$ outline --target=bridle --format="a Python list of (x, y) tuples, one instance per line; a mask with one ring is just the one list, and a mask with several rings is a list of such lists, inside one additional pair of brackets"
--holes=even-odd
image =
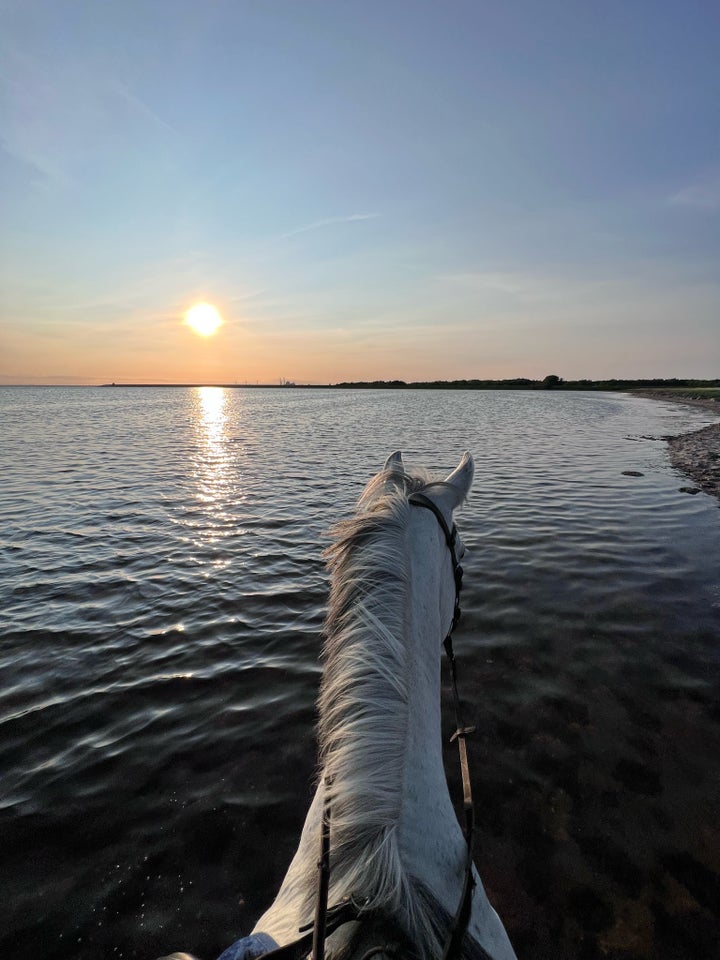
[[(448, 929), (441, 960), (460, 960), (463, 940), (469, 921), (475, 884), (473, 873), (474, 825), (474, 811), (465, 738), (476, 729), (472, 726), (468, 727), (463, 722), (457, 685), (456, 664), (452, 643), (452, 634), (461, 617), (460, 598), (464, 570), (458, 560), (456, 548), (458, 537), (456, 525), (449, 527), (441, 510), (429, 497), (421, 492), (414, 492), (408, 498), (408, 504), (430, 510), (435, 516), (441, 528), (451, 556), (455, 588), (455, 598), (451, 625), (443, 643), (450, 665), (456, 727), (450, 742), (457, 741), (461, 768), (463, 788), (463, 806), (465, 823), (466, 855), (462, 895), (457, 909)], [(294, 960), (305, 955), (312, 941), (311, 960), (325, 960), (325, 938), (345, 923), (360, 919), (368, 914), (363, 912), (363, 904), (347, 898), (332, 907), (327, 907), (330, 872), (330, 827), (331, 811), (330, 798), (332, 779), (326, 775), (321, 831), (320, 854), (318, 861), (318, 889), (314, 922), (299, 929), (301, 936), (293, 942), (264, 955), (262, 960)], [(370, 950), (362, 960), (382, 952), (384, 948), (379, 946)]]
[(419, 506), (430, 510), (435, 516), (443, 532), (451, 557), (456, 590), (452, 622), (446, 638), (445, 643), (449, 640), (461, 617), (460, 599), (463, 577), (463, 569), (458, 560), (456, 550), (458, 535), (456, 526), (453, 522), (452, 528), (449, 528), (442, 511), (429, 497), (420, 492), (415, 492), (408, 497), (408, 501), (411, 506)]
[(417, 492), (410, 495), (408, 500), (411, 505), (426, 508), (434, 514), (444, 534), (447, 546), (451, 555), (455, 585), (455, 596), (453, 616), (449, 631), (443, 642), (450, 666), (456, 726), (450, 742), (457, 739), (463, 786), (463, 806), (465, 825), (466, 857), (462, 896), (448, 931), (443, 952), (443, 960), (455, 960), (461, 956), (463, 939), (469, 922), (472, 904), (472, 895), (475, 884), (473, 874), (474, 828), (474, 808), (467, 755), (466, 736), (475, 731), (475, 726), (466, 726), (463, 720), (457, 684), (457, 671), (452, 642), (452, 634), (461, 617), (460, 596), (462, 588), (463, 571), (456, 554), (457, 528), (454, 522), (450, 530), (441, 509), (425, 494)]

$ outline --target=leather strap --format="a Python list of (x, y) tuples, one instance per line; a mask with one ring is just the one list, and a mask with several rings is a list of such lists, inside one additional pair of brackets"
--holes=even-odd
[(408, 502), (412, 505), (416, 505), (429, 510), (434, 514), (444, 534), (451, 557), (455, 582), (456, 592), (452, 623), (448, 633), (448, 637), (455, 628), (461, 617), (460, 599), (463, 577), (463, 569), (458, 560), (455, 547), (457, 542), (457, 529), (455, 525), (450, 530), (440, 508), (426, 495), (420, 492), (409, 495)]
[(324, 960), (325, 951), (326, 928), (328, 912), (327, 908), (330, 873), (330, 795), (331, 777), (325, 776), (324, 783), (323, 814), (322, 818), (320, 858), (318, 862), (319, 875), (315, 917), (313, 928), (312, 960)]
[(450, 925), (443, 953), (443, 960), (454, 960), (462, 955), (462, 942), (469, 922), (475, 881), (472, 873), (474, 848), (474, 806), (467, 754), (466, 736), (476, 730), (474, 726), (469, 727), (464, 724), (457, 685), (457, 672), (451, 634), (447, 635), (444, 644), (450, 667), (456, 724), (456, 729), (451, 738), (451, 742), (457, 739), (463, 787), (463, 807), (465, 824), (466, 858), (462, 895), (457, 911)]

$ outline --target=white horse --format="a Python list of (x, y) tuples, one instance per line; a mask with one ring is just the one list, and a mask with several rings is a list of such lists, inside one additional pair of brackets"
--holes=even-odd
[[(329, 824), (329, 918), (339, 903), (356, 907), (354, 918), (328, 934), (326, 957), (414, 956), (422, 960), (440, 960), (463, 895), (468, 849), (449, 795), (442, 760), (440, 696), (442, 642), (452, 626), (457, 598), (454, 562), (465, 551), (459, 539), (449, 550), (448, 530), (453, 526), (453, 510), (467, 498), (473, 475), (473, 461), (468, 453), (444, 481), (431, 482), (425, 473), (406, 473), (400, 453), (394, 453), (362, 493), (354, 516), (336, 527), (334, 543), (327, 552), (331, 584), (324, 653), (325, 665), (319, 700), (320, 779), (296, 852), (275, 901), (258, 921), (245, 949), (240, 941), (220, 958), (246, 958), (297, 942), (301, 930), (311, 929), (315, 918), (323, 824)], [(474, 886), (461, 954), (463, 958), (516, 960), (504, 927), (488, 900), (474, 866)], [(422, 491), (427, 509), (414, 509), (409, 496)], [(309, 955), (307, 937), (299, 955)], [(289, 947), (278, 956), (293, 954)]]

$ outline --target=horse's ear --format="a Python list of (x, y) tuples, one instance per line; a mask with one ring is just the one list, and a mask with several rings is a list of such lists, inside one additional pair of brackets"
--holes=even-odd
[(423, 492), (430, 497), (443, 511), (449, 521), (451, 520), (453, 511), (467, 498), (472, 484), (474, 472), (474, 463), (471, 454), (466, 451), (457, 467), (447, 477), (442, 483), (430, 483)]
[(452, 486), (458, 493), (460, 498), (458, 504), (467, 498), (472, 484), (474, 473), (474, 465), (473, 458), (467, 450), (463, 455), (459, 464), (448, 476), (444, 482)]
[(398, 450), (392, 453), (387, 459), (384, 466), (384, 470), (392, 470), (396, 472), (404, 472), (404, 468), (403, 464), (401, 451)]

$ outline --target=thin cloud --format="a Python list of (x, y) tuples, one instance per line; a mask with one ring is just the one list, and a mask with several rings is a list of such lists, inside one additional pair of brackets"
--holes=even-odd
[(180, 135), (176, 128), (162, 118), (142, 99), (131, 91), (127, 85), (116, 79), (110, 82), (109, 89), (128, 104), (140, 117), (147, 121), (161, 133), (169, 134), (174, 138), (179, 138)]
[(77, 59), (68, 64), (49, 61), (12, 48), (6, 41), (0, 41), (0, 93), (8, 104), (0, 121), (0, 150), (34, 171), (36, 186), (70, 188), (78, 186), (78, 169), (98, 152), (106, 141), (108, 131), (119, 130), (129, 142), (146, 141), (149, 134), (167, 145), (166, 149), (175, 149), (180, 138), (178, 131), (160, 116), (122, 80), (114, 76), (112, 62), (99, 71), (92, 63)]
[(7, 104), (0, 129), (0, 149), (15, 160), (31, 168), (39, 178), (39, 182), (68, 186), (71, 181), (53, 146), (44, 117), (59, 117), (62, 113), (61, 101), (40, 60), (16, 50), (4, 41), (0, 47), (0, 91)]
[(687, 186), (668, 198), (668, 203), (673, 206), (685, 207), (708, 212), (720, 211), (720, 173), (714, 176)]
[(377, 218), (381, 215), (377, 213), (362, 213), (341, 217), (335, 217), (323, 219), (289, 231), (281, 235), (280, 239), (285, 239), (326, 227), (350, 222), (371, 220)]

